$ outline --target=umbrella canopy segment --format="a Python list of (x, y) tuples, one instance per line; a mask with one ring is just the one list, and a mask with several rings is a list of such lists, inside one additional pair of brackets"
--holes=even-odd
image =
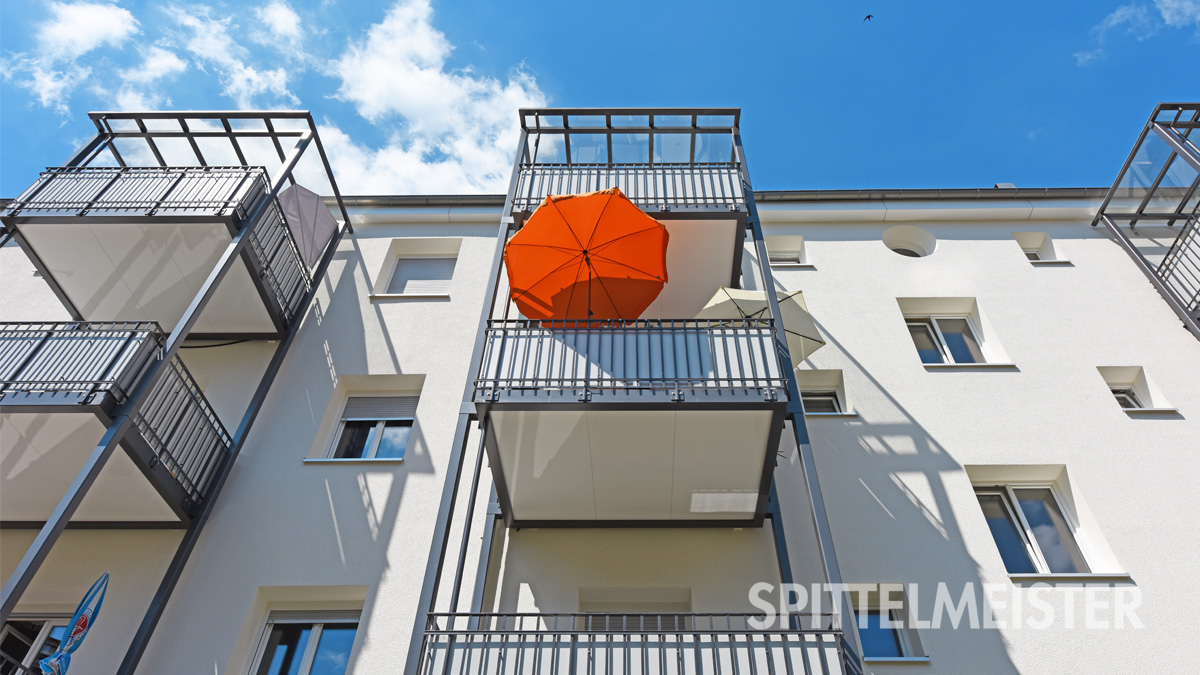
[[(777, 298), (793, 366), (797, 365), (825, 344), (807, 308), (801, 291), (797, 291)], [(722, 287), (697, 315), (697, 319), (737, 319), (770, 318), (769, 304), (764, 292), (728, 288)]]
[(504, 256), (513, 300), (525, 317), (542, 320), (634, 319), (641, 315), (658, 296), (667, 280), (666, 255), (668, 233), (664, 226), (641, 211), (617, 187), (602, 191), (577, 195), (548, 196), (516, 235), (506, 244)]

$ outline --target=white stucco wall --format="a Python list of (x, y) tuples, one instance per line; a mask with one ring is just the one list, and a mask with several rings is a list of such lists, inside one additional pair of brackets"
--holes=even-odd
[[(967, 467), (1064, 466), (1086, 530), (1104, 559), (1106, 573), (1125, 572), (1143, 595), (1143, 631), (923, 630), (919, 636), (929, 664), (870, 665), (871, 672), (1173, 672), (1192, 633), (1183, 617), (1200, 599), (1183, 581), (1200, 571), (1193, 539), (1200, 517), (1192, 486), (1200, 426), (1200, 349), (1120, 248), (1087, 222), (1085, 204), (979, 203), (914, 205), (888, 210), (874, 204), (773, 208), (764, 213), (767, 235), (802, 236), (809, 268), (776, 271), (781, 287), (801, 290), (828, 344), (802, 367), (840, 371), (854, 416), (807, 418), (843, 576), (848, 582), (1010, 583), (971, 488)], [(244, 673), (264, 620), (271, 609), (364, 608), (351, 673), (401, 673), (414, 620), (495, 240), (495, 210), (387, 209), (361, 213), (356, 235), (343, 242), (141, 664), (140, 673)], [(501, 611), (576, 611), (581, 587), (690, 589), (694, 612), (746, 611), (749, 584), (780, 579), (771, 530), (529, 530), (501, 533), (490, 605)], [(177, 532), (72, 532), (34, 584), (37, 591), (76, 597), (95, 575), (91, 560), (106, 561), (126, 591), (96, 628), (131, 635), (178, 538)], [(899, 297), (974, 297), (1011, 368), (936, 370), (922, 367), (903, 324)], [(347, 392), (420, 387), (421, 400), (409, 452), (402, 463), (304, 462), (322, 455)], [(369, 299), (396, 237), (461, 238), (449, 299)], [(274, 345), (249, 343), (182, 353), (227, 426), (234, 428)], [(785, 442), (777, 475), (793, 578), (801, 584), (823, 580), (795, 449)], [(66, 313), (13, 245), (0, 251), (0, 320), (67, 319)], [(1178, 413), (1136, 418), (1118, 409), (1096, 367), (1141, 366)], [(886, 217), (925, 228), (938, 239), (928, 258), (902, 258), (880, 243)], [(1035, 267), (1024, 258), (1013, 232), (1048, 232), (1065, 266)], [(0, 533), (4, 575), (15, 565), (33, 532)], [(471, 589), (479, 539), (471, 537), (465, 589)], [(460, 534), (451, 530), (452, 557)]]
[[(1059, 627), (1046, 630), (924, 630), (919, 634), (930, 663), (921, 672), (1179, 672), (1179, 647), (1192, 639), (1183, 616), (1200, 602), (1200, 592), (1185, 582), (1200, 571), (1200, 560), (1192, 533), (1200, 529), (1194, 486), (1200, 431), (1200, 343), (1187, 332), (1124, 252), (1087, 218), (1030, 220), (1028, 212), (1009, 219), (977, 206), (981, 219), (971, 220), (970, 209), (913, 223), (937, 236), (936, 252), (926, 258), (907, 258), (889, 251), (879, 240), (888, 226), (875, 211), (832, 224), (826, 215), (771, 213), (767, 235), (803, 235), (810, 269), (778, 270), (776, 281), (789, 290), (801, 289), (828, 344), (802, 366), (814, 369), (841, 369), (854, 417), (807, 417), (843, 577), (848, 581), (921, 583), (920, 605), (929, 610), (938, 581), (1011, 584), (963, 467), (1001, 465), (1017, 475), (1021, 465), (1063, 465), (1084, 515), (1083, 530), (1101, 552), (1091, 558), (1106, 572), (1127, 572), (1144, 598), (1139, 614), (1146, 631), (1062, 629), (1062, 591), (1047, 594), (1059, 609)], [(897, 297), (974, 297), (1013, 367), (938, 370), (922, 366), (903, 322)], [(1117, 406), (1096, 366), (1141, 365), (1179, 412), (1149, 416), (1129, 415)], [(1063, 266), (1031, 266), (1011, 234), (1020, 231), (1049, 232)], [(871, 666), (873, 673), (908, 672), (915, 666)]]

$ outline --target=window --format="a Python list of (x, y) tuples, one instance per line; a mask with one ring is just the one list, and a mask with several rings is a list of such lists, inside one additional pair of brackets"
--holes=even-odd
[(1151, 415), (1176, 413), (1176, 409), (1166, 399), (1163, 393), (1140, 366), (1105, 366), (1098, 369), (1112, 395), (1122, 410), (1131, 415)]
[(393, 238), (371, 287), (371, 298), (383, 300), (402, 300), (406, 298), (429, 298), (448, 297), (461, 245), (461, 238), (445, 237), (415, 238)]
[(800, 235), (768, 235), (763, 238), (768, 250), (768, 261), (771, 266), (780, 268), (795, 267), (811, 267), (806, 258), (804, 237)]
[(1067, 518), (1051, 484), (1013, 484), (976, 488), (977, 497), (1000, 554), (1010, 574), (1058, 574), (1089, 573), (1090, 569), (1076, 540), (1075, 527)]
[(457, 258), (450, 257), (428, 258), (402, 257), (397, 259), (386, 288), (386, 293), (392, 295), (448, 295)]
[(0, 675), (23, 675), (27, 673), (39, 674), (43, 672), (38, 664), (40, 660), (52, 655), (65, 636), (68, 617), (45, 619), (15, 619), (5, 623), (0, 632)]
[(801, 391), (801, 397), (805, 414), (820, 414), (841, 413), (842, 411), (836, 391)]
[(850, 588), (855, 601), (854, 609), (864, 659), (905, 659), (924, 656), (919, 639), (909, 620), (909, 604), (902, 584), (896, 583), (881, 584), (852, 584)]
[[(873, 658), (902, 657), (906, 655), (901, 633), (896, 627), (896, 623), (900, 618), (895, 610), (888, 612), (876, 609), (856, 610), (858, 621), (860, 639), (862, 643), (863, 656)], [(889, 624), (885, 628), (883, 618), (887, 613)]]
[(359, 612), (327, 612), (321, 613), (273, 612), (268, 619), (256, 656), (252, 675), (344, 675), (347, 671), (350, 656), (359, 622)]
[(330, 453), (332, 459), (403, 459), (411, 435), (418, 396), (360, 396), (348, 398)]
[(1036, 265), (1040, 263), (1050, 265), (1058, 263), (1066, 263), (1070, 261), (1058, 259), (1052, 239), (1047, 232), (1014, 232), (1013, 236), (1027, 259)]
[(905, 317), (909, 331), (922, 362), (928, 364), (937, 364), (950, 363), (961, 364), (984, 363), (985, 359), (979, 341), (968, 317), (962, 316), (936, 316), (921, 318)]
[(1135, 390), (1131, 387), (1115, 387), (1110, 389), (1115, 398), (1122, 408), (1127, 409), (1138, 409), (1144, 407), (1139, 399)]
[(1023, 249), (1023, 252), (1027, 259), (1031, 261), (1039, 261), (1043, 259), (1040, 251), (1036, 249)]

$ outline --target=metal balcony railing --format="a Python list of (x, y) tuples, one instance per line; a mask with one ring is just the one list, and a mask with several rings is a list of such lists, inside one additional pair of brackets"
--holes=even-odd
[(744, 210), (746, 201), (738, 164), (734, 162), (713, 163), (629, 163), (599, 164), (523, 163), (520, 168), (513, 200), (513, 210), (517, 212), (532, 212), (549, 195), (584, 193), (617, 187), (641, 209), (647, 211), (694, 210)]
[[(160, 358), (164, 335), (155, 323), (67, 322), (59, 323), (0, 323), (0, 401), (16, 394), (30, 395), (24, 399), (43, 397), (43, 402), (61, 405), (100, 405), (108, 407), (126, 402), (149, 367)], [(195, 503), (205, 498), (216, 472), (229, 451), (233, 440), (179, 357), (166, 364), (166, 371), (149, 390), (132, 420), (157, 460)]]
[(770, 319), (708, 320), (578, 321), (544, 322), (529, 320), (495, 320), (489, 322), (482, 366), (475, 384), (477, 401), (492, 399), (503, 391), (526, 390), (542, 392), (631, 392), (646, 391), (675, 392), (687, 389), (722, 390), (783, 395), (786, 387)]
[(1200, 218), (1190, 217), (1163, 259), (1154, 272), (1176, 296), (1182, 306), (1195, 319), (1200, 321)]
[(205, 498), (218, 470), (230, 451), (232, 439), (181, 360), (174, 358), (167, 366), (167, 371), (147, 394), (147, 400), (133, 417), (134, 423), (155, 454), (157, 459), (170, 473), (195, 503)]
[(862, 670), (830, 615), (793, 615), (789, 626), (757, 628), (752, 621), (762, 616), (743, 614), (458, 614), (431, 614), (425, 629), (420, 674), (425, 675), (502, 675), (506, 673), (532, 673), (544, 675), (860, 675)]
[(92, 215), (187, 215), (243, 218), (266, 188), (266, 172), (260, 167), (59, 167), (46, 169), (34, 184), (8, 205), (8, 215), (73, 215), (77, 216)]
[(0, 395), (15, 393), (43, 394), (65, 400), (64, 395), (72, 395), (71, 401), (100, 404), (99, 394), (109, 396), (112, 403), (123, 403), (145, 370), (156, 357), (161, 337), (159, 326), (152, 322), (49, 322), (45, 323), (0, 323)]
[(291, 322), (305, 294), (311, 287), (311, 274), (301, 259), (294, 240), (278, 204), (273, 201), (263, 212), (250, 236), (250, 245), (261, 266), (260, 275), (282, 310), (285, 321)]

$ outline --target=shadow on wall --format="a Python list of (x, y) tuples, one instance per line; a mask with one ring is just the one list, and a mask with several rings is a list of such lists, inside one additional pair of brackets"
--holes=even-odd
[[(956, 477), (963, 482), (955, 490), (967, 488), (965, 470), (846, 348), (825, 325), (817, 324), (828, 345), (843, 352), (850, 368), (856, 368), (876, 391), (856, 394), (864, 398), (886, 399), (893, 408), (889, 420), (828, 421), (815, 430), (811, 417), (809, 433), (844, 579), (848, 583), (919, 583), (917, 605), (922, 619), (928, 620), (934, 606), (938, 582), (945, 582), (956, 601), (966, 583), (972, 583), (977, 596), (984, 580), (980, 566), (967, 549), (948, 496), (946, 477)], [(978, 662), (953, 663), (955, 655), (984, 659), (989, 673), (1018, 673), (999, 630), (969, 628), (965, 620), (958, 629), (920, 630), (922, 647), (945, 672), (978, 672)], [(861, 569), (887, 569), (888, 578), (858, 578)], [(883, 567), (874, 562), (882, 559), (889, 561)]]

